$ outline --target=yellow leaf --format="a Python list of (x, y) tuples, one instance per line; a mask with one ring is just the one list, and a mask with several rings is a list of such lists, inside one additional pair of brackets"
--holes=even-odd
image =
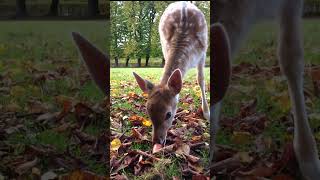
[(204, 134), (203, 132), (203, 137), (206, 139), (210, 138), (210, 134), (206, 132)]
[(129, 92), (128, 95), (130, 98), (136, 98), (138, 95), (134, 92)]
[(196, 95), (197, 97), (201, 97), (201, 91), (196, 91)]
[(152, 123), (151, 121), (147, 119), (143, 119), (142, 124), (145, 126), (149, 127), (153, 124)]
[(117, 139), (113, 139), (111, 143), (111, 150), (113, 151), (117, 151), (120, 147), (122, 143), (121, 143), (120, 139), (116, 138)]
[(202, 138), (202, 136), (193, 136), (192, 139), (194, 141), (200, 141)]
[(146, 98), (148, 97), (148, 94), (147, 93), (143, 93), (142, 96)]
[(191, 112), (187, 110), (183, 110), (184, 113), (189, 113)]

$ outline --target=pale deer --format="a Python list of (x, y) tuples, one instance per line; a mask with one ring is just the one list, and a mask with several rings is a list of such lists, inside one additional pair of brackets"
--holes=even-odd
[(143, 92), (148, 94), (148, 96), (146, 104), (147, 112), (153, 124), (152, 140), (154, 144), (160, 144), (164, 145), (166, 141), (167, 131), (171, 126), (176, 113), (179, 96), (182, 86), (183, 77), (190, 68), (197, 67), (197, 79), (201, 90), (202, 106), (203, 114), (205, 119), (209, 119), (210, 116), (208, 104), (206, 98), (205, 90), (204, 69), (206, 53), (208, 44), (207, 39), (208, 30), (206, 21), (203, 13), (194, 5), (188, 2), (176, 2), (169, 5), (165, 10), (160, 18), (159, 29), (160, 39), (165, 62), (163, 74), (159, 84), (155, 85), (149, 81), (144, 79), (137, 74), (133, 73), (136, 80), (139, 86)]
[[(305, 105), (305, 101), (303, 91), (303, 75), (304, 69), (303, 46), (303, 40), (301, 30), (302, 18), (303, 0), (215, 0), (213, 6), (212, 17), (214, 21), (221, 23), (223, 25), (216, 25), (211, 27), (211, 32), (213, 36), (213, 41), (211, 44), (214, 61), (213, 64), (217, 64), (215, 68), (220, 70), (213, 73), (213, 79), (218, 79), (213, 86), (217, 91), (212, 93), (215, 98), (211, 107), (212, 116), (210, 120), (211, 125), (210, 132), (212, 138), (210, 151), (211, 155), (211, 162), (212, 162), (214, 147), (214, 141), (220, 114), (221, 100), (226, 90), (226, 84), (228, 84), (230, 72), (229, 60), (235, 56), (239, 47), (247, 34), (254, 24), (268, 18), (272, 18), (276, 20), (279, 25), (279, 35), (278, 56), (281, 69), (287, 80), (291, 100), (294, 119), (294, 137), (293, 144), (295, 153), (302, 175), (307, 179), (320, 179), (320, 165), (318, 157), (318, 151), (314, 137), (308, 121)], [(214, 49), (216, 48), (225, 49), (225, 53)]]

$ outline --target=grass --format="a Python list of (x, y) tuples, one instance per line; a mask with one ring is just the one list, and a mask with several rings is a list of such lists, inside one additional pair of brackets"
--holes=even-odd
[[(273, 62), (275, 62), (277, 57), (275, 53), (277, 49), (277, 44), (278, 28), (276, 23), (266, 22), (253, 27), (255, 28), (252, 30), (248, 40), (241, 49), (239, 54), (235, 61), (236, 65), (241, 62), (246, 62), (257, 63), (260, 65), (268, 66), (273, 65)], [(304, 42), (305, 58), (306, 64), (312, 64), (310, 63), (319, 64), (320, 62), (320, 54), (319, 52), (320, 36), (318, 32), (320, 31), (319, 20), (317, 17), (312, 19), (304, 19), (302, 28), (304, 37)]]
[[(148, 67), (161, 67), (162, 63), (162, 58), (158, 58), (154, 57), (156, 58), (151, 58), (149, 61), (149, 63)], [(129, 68), (133, 68), (138, 66), (137, 63), (137, 59), (135, 58), (131, 58), (129, 61), (128, 66)], [(118, 67), (125, 67), (126, 63), (126, 58), (120, 58), (118, 64), (119, 62)], [(208, 68), (210, 64), (210, 55), (207, 55), (206, 58), (206, 63), (205, 63)], [(145, 60), (143, 57), (141, 61), (141, 66), (144, 67), (145, 67)], [(114, 68), (115, 66), (115, 60), (113, 59), (111, 59), (111, 63)]]
[[(5, 80), (0, 82), (0, 86), (9, 90), (0, 92), (0, 114), (8, 114), (20, 115), (20, 118), (13, 118), (11, 123), (21, 124), (24, 130), (19, 130), (7, 135), (5, 141), (10, 147), (14, 149), (14, 153), (5, 158), (14, 161), (16, 157), (25, 156), (25, 150), (30, 144), (38, 147), (49, 146), (56, 150), (56, 153), (64, 154), (69, 148), (71, 154), (82, 160), (87, 166), (88, 170), (101, 174), (106, 174), (105, 168), (105, 164), (97, 161), (96, 158), (83, 151), (77, 143), (74, 143), (71, 131), (58, 132), (54, 129), (62, 122), (55, 122), (43, 123), (36, 121), (38, 115), (34, 115), (35, 112), (46, 113), (61, 112), (64, 106), (59, 99), (69, 99), (73, 102), (84, 102), (90, 107), (92, 104), (101, 103), (104, 98), (104, 96), (95, 85), (92, 81), (88, 80), (88, 73), (84, 66), (79, 59), (79, 55), (71, 36), (72, 31), (80, 32), (85, 37), (103, 51), (107, 50), (108, 45), (106, 25), (107, 27), (107, 21), (17, 21), (13, 22), (7, 21), (2, 21), (0, 25), (2, 27), (0, 35), (0, 76)], [(105, 122), (100, 123), (90, 123), (83, 131), (89, 135), (98, 136), (105, 131), (107, 126)], [(39, 166), (42, 172), (46, 172), (50, 166), (48, 160), (40, 157)], [(64, 122), (73, 123), (78, 123), (73, 115), (69, 115), (64, 118)], [(0, 166), (0, 171), (5, 174), (7, 167)], [(37, 102), (41, 106), (34, 106), (31, 102)], [(10, 127), (7, 123), (2, 121), (0, 122)], [(41, 76), (47, 77), (42, 81)]]
[[(132, 72), (134, 72), (154, 83), (158, 83), (162, 74), (163, 68), (111, 68), (110, 76), (111, 90), (111, 117), (115, 116), (116, 114), (121, 113), (122, 117), (125, 116), (139, 115), (145, 118), (150, 118), (143, 112), (134, 106), (137, 104), (145, 104), (145, 99), (136, 99), (132, 101), (125, 98), (127, 95), (133, 93), (139, 95), (143, 93), (136, 83)], [(141, 175), (135, 177), (131, 172), (127, 171), (121, 172), (131, 179), (147, 179), (156, 174), (160, 174), (167, 178), (170, 178), (174, 176), (182, 177), (182, 169), (179, 157), (171, 156), (170, 159), (171, 163), (167, 163), (168, 158), (161, 158), (161, 161), (156, 163), (153, 167)], [(200, 94), (200, 89), (196, 82), (197, 82), (197, 73), (196, 69), (191, 69), (186, 75), (184, 79), (184, 84), (180, 96), (180, 100), (188, 96), (193, 99), (193, 104), (185, 104), (180, 101), (178, 106), (186, 110), (194, 111), (201, 107)], [(132, 126), (129, 122), (124, 122), (122, 131), (113, 126), (112, 124), (119, 121), (117, 118), (113, 118), (111, 124), (111, 128), (119, 133), (123, 133), (127, 136), (130, 136)], [(151, 144), (138, 143), (133, 143), (126, 151), (126, 152), (133, 149), (145, 151), (150, 151), (152, 148)], [(209, 153), (206, 149), (199, 152), (202, 163), (202, 167), (207, 167), (209, 163), (208, 160)], [(205, 72), (206, 88), (208, 88), (210, 78), (209, 75), (209, 68), (205, 68)], [(184, 140), (190, 141), (193, 135), (188, 131), (183, 137)], [(151, 134), (152, 128), (147, 126), (146, 134), (147, 138), (151, 140)], [(177, 122), (173, 129), (182, 127), (182, 124)], [(204, 120), (207, 126), (208, 127), (203, 129), (208, 133), (209, 129), (209, 123)], [(209, 94), (207, 89), (207, 99), (210, 99)], [(209, 143), (209, 137), (205, 140)]]
[[(268, 119), (269, 119), (268, 124), (262, 135), (271, 138), (273, 143), (277, 144), (277, 148), (282, 148), (285, 143), (292, 140), (292, 134), (286, 130), (286, 126), (282, 123), (280, 118), (288, 116), (291, 108), (288, 93), (286, 80), (282, 77), (270, 76), (251, 76), (241, 72), (231, 83), (231, 87), (228, 92), (228, 96), (225, 97), (222, 110), (222, 116), (228, 118), (236, 117), (239, 114), (242, 103), (246, 102), (255, 98), (257, 99), (257, 107), (256, 112), (266, 114)], [(246, 62), (261, 67), (270, 67), (277, 64), (277, 56), (276, 52), (277, 48), (277, 28), (275, 23), (266, 22), (255, 27), (252, 31), (247, 41), (241, 49), (239, 54), (236, 58), (234, 62), (235, 65)], [(304, 45), (304, 57), (306, 66), (316, 65), (320, 65), (320, 51), (319, 47), (320, 43), (320, 30), (319, 19), (304, 19), (303, 23)], [(217, 143), (233, 147), (241, 151), (254, 151), (254, 138), (248, 139), (248, 143), (244, 144), (238, 144), (232, 141), (233, 136), (232, 132), (228, 132), (222, 128), (217, 132)], [(315, 97), (311, 97), (312, 104), (308, 104), (308, 114), (319, 113), (319, 98)], [(310, 76), (305, 73), (305, 82), (304, 86), (310, 89), (314, 88), (310, 82)], [(316, 128), (317, 126), (311, 123), (312, 127)], [(317, 140), (319, 146), (320, 145), (319, 140)]]

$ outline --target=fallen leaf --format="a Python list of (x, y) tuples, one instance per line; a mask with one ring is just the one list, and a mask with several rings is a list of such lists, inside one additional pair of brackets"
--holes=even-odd
[(149, 127), (153, 124), (152, 123), (151, 121), (147, 119), (143, 119), (142, 124), (147, 127)]
[(59, 176), (57, 174), (52, 171), (49, 171), (45, 173), (41, 176), (41, 179), (45, 180), (44, 179), (50, 180), (48, 179), (55, 179)]
[(192, 180), (209, 180), (210, 178), (204, 175), (193, 175), (192, 178)]
[(160, 151), (163, 146), (164, 145), (158, 144), (154, 144), (152, 152), (154, 154)]
[(188, 144), (184, 143), (183, 143), (179, 145), (176, 151), (176, 154), (183, 155), (189, 155), (190, 153), (190, 146)]
[(61, 177), (61, 180), (84, 180), (88, 179), (93, 180), (105, 180), (109, 179), (109, 178), (97, 175), (92, 172), (86, 171), (76, 170), (72, 172), (67, 175)]
[(114, 138), (110, 144), (111, 146), (111, 150), (113, 151), (117, 151), (120, 147), (122, 143), (121, 143), (120, 139), (116, 138), (115, 140)]
[(22, 164), (17, 167), (16, 166), (15, 172), (21, 175), (22, 174), (26, 173), (26, 172), (35, 166), (38, 162), (38, 158), (35, 158), (34, 160), (26, 162)]

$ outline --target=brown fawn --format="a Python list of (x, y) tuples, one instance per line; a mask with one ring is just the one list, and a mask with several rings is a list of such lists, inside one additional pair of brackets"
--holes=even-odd
[(149, 81), (142, 78), (137, 74), (133, 73), (136, 80), (139, 86), (143, 92), (148, 94), (148, 98), (146, 104), (147, 112), (153, 124), (153, 136), (152, 140), (154, 144), (160, 144), (164, 145), (166, 141), (167, 131), (171, 126), (176, 113), (179, 96), (179, 94), (182, 88), (182, 81), (184, 76), (189, 69), (197, 66), (198, 72), (198, 82), (201, 90), (202, 106), (203, 114), (205, 119), (209, 119), (210, 115), (205, 93), (204, 69), (207, 46), (207, 25), (203, 13), (193, 4), (186, 2), (175, 2), (168, 6), (161, 17), (159, 25), (159, 31), (162, 50), (165, 60), (164, 72), (159, 84), (155, 85)]
[(215, 137), (220, 114), (221, 101), (227, 89), (230, 75), (230, 58), (233, 58), (252, 25), (270, 17), (277, 19), (279, 26), (279, 35), (278, 56), (281, 69), (288, 82), (288, 86), (292, 104), (292, 108), (294, 119), (294, 138), (293, 143), (295, 154), (303, 176), (307, 179), (315, 180), (320, 178), (320, 163), (316, 143), (309, 124), (306, 111), (303, 89), (303, 74), (304, 70), (303, 47), (303, 43), (301, 29), (301, 18), (303, 6), (303, 0), (271, 0), (267, 1), (263, 0), (216, 0), (213, 5), (214, 8), (211, 15), (212, 19), (222, 24), (211, 25), (211, 33), (213, 36), (211, 42), (213, 62), (212, 82), (213, 98), (211, 109), (212, 115), (210, 119), (210, 132), (211, 138), (210, 145), (211, 163), (213, 157)]

